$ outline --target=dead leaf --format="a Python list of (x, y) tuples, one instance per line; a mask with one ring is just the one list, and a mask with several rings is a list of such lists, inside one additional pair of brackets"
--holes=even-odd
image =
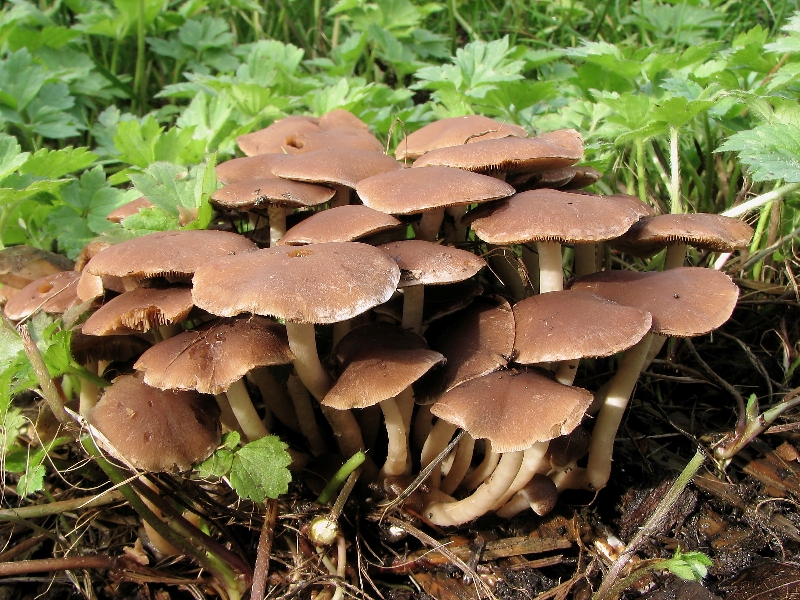
[(800, 568), (789, 564), (773, 562), (765, 562), (744, 570), (734, 581), (725, 585), (728, 600), (800, 600)]

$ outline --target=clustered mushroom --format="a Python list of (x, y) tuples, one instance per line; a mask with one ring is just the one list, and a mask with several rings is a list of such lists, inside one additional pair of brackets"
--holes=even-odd
[[(438, 526), (459, 525), (492, 510), (507, 518), (529, 506), (541, 514), (552, 508), (557, 488), (601, 489), (609, 479), (614, 435), (636, 380), (653, 348), (652, 336), (698, 336), (720, 326), (731, 314), (739, 292), (727, 274), (683, 265), (686, 245), (724, 252), (744, 246), (753, 231), (743, 222), (710, 216), (677, 219), (649, 216), (648, 207), (630, 197), (602, 196), (577, 190), (601, 176), (591, 168), (575, 166), (584, 153), (580, 134), (572, 129), (529, 138), (523, 129), (479, 116), (436, 121), (400, 142), (395, 158), (386, 155), (366, 125), (345, 110), (318, 117), (288, 117), (238, 140), (245, 156), (218, 165), (219, 179), (226, 184), (212, 196), (225, 224), (270, 203), (271, 247), (260, 248), (245, 236), (231, 231), (182, 231), (157, 233), (102, 249), (85, 262), (81, 275), (57, 275), (20, 294), (50, 310), (42, 291), (76, 289), (76, 299), (103, 304), (83, 325), (84, 337), (132, 335), (152, 346), (134, 364), (139, 374), (117, 377), (88, 416), (128, 462), (151, 469), (184, 468), (213, 450), (219, 425), (214, 425), (196, 455), (170, 449), (165, 467), (128, 453), (123, 441), (132, 436), (149, 440), (155, 432), (117, 434), (115, 429), (141, 411), (111, 399), (132, 386), (194, 391), (153, 392), (162, 396), (190, 398), (187, 409), (199, 423), (213, 420), (252, 439), (265, 435), (274, 413), (279, 430), (305, 433), (313, 454), (324, 453), (326, 426), (316, 427), (317, 416), (324, 415), (344, 458), (366, 447), (359, 414), (379, 404), (387, 432), (370, 450), (371, 459), (383, 458), (383, 469), (365, 469), (364, 475), (385, 482), (413, 474), (440, 458), (459, 428), (465, 432), (448, 456), (430, 471), (421, 515)], [(664, 273), (595, 269), (595, 243), (619, 244), (623, 251), (652, 253), (655, 244), (673, 244)], [(624, 352), (618, 372), (605, 388), (589, 391), (572, 385), (579, 361)], [(480, 256), (492, 245), (514, 256), (539, 256), (526, 266), (536, 285), (498, 280)], [(587, 412), (598, 412), (589, 443), (583, 424)], [(675, 221), (689, 233), (663, 233), (662, 222)], [(575, 467), (582, 456), (563, 449), (588, 448), (588, 466)], [(562, 256), (561, 245), (575, 247), (575, 266)], [(5, 314), (18, 320), (26, 315), (9, 302)], [(715, 241), (700, 240), (699, 229), (717, 231)], [(270, 365), (289, 364), (293, 373), (279, 375)], [(241, 365), (230, 364), (233, 354), (243, 359)], [(402, 303), (402, 316), (389, 307)], [(564, 272), (581, 275), (571, 282)]]

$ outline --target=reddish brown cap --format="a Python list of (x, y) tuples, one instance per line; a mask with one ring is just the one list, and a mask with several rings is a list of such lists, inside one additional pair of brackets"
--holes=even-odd
[(495, 297), (478, 297), (465, 309), (434, 322), (425, 333), (432, 349), (439, 351), (446, 357), (447, 363), (441, 370), (424, 379), (424, 385), (414, 389), (418, 392), (418, 400), (433, 400), (442, 393), (470, 379), (487, 374), (506, 367), (513, 352), (515, 325), (511, 307), (503, 298)]
[(302, 146), (298, 147), (297, 139), (310, 133), (315, 133), (319, 131), (318, 118), (305, 116), (290, 116), (283, 119), (277, 120), (266, 128), (237, 137), (237, 143), (242, 151), (246, 156), (253, 156), (261, 154), (293, 154), (301, 151)]
[(738, 288), (728, 276), (718, 271), (695, 267), (682, 267), (660, 272), (607, 271), (577, 278), (571, 288), (585, 290), (616, 302), (650, 312), (652, 316), (652, 333), (681, 337), (703, 335), (722, 325), (730, 317), (738, 299)]
[(391, 157), (379, 152), (349, 148), (329, 148), (309, 152), (299, 155), (274, 167), (273, 171), (278, 177), (305, 182), (345, 186), (354, 189), (359, 181), (371, 176), (403, 169), (402, 164)]
[(247, 180), (227, 185), (212, 194), (211, 199), (213, 204), (227, 209), (250, 210), (268, 204), (290, 208), (295, 208), (315, 206), (325, 203), (334, 196), (334, 190), (326, 187), (282, 179), (276, 177), (272, 178)]
[(535, 241), (548, 241), (564, 243), (584, 243), (602, 241), (615, 238), (623, 234), (638, 219), (638, 215), (624, 204), (604, 197), (545, 189), (520, 193), (496, 203), (469, 212), (462, 221), (471, 223), (472, 229), (481, 240), (496, 244), (511, 244)]
[(357, 327), (344, 336), (334, 350), (334, 358), (341, 371), (336, 383), (323, 400), (322, 404), (339, 409), (364, 408), (396, 396), (434, 366), (445, 362), (444, 356), (428, 348), (424, 338), (412, 332), (384, 322), (377, 322)]
[(549, 440), (569, 432), (579, 424), (593, 397), (589, 391), (576, 387), (559, 384), (535, 371), (497, 371), (484, 376), (472, 379), (446, 392), (431, 408), (432, 414), (468, 431), (472, 437), (490, 439), (493, 451), (506, 452), (525, 450), (535, 443)]
[(358, 183), (356, 190), (363, 203), (371, 208), (390, 214), (417, 214), (433, 208), (479, 203), (506, 197), (514, 193), (513, 187), (492, 177), (457, 169), (445, 167), (431, 167), (424, 169), (407, 169), (385, 173), (367, 178)]
[(219, 419), (219, 408), (212, 397), (185, 391), (164, 391), (146, 385), (139, 375), (124, 375), (115, 379), (110, 387), (105, 388), (101, 399), (92, 411), (90, 421), (105, 437), (111, 445), (107, 450), (138, 468), (147, 471), (183, 471), (208, 457), (219, 444), (221, 431)]
[(107, 215), (106, 219), (114, 223), (120, 223), (125, 218), (137, 214), (142, 208), (150, 208), (154, 206), (146, 197), (140, 197), (112, 211)]
[(134, 365), (135, 369), (144, 373), (144, 380), (148, 385), (164, 389), (193, 389), (203, 393), (216, 394), (222, 393), (251, 370), (258, 367), (290, 363), (294, 358), (289, 348), (285, 327), (264, 317), (252, 316), (248, 318), (225, 319), (212, 321), (194, 330), (184, 332), (158, 343), (144, 353)]
[(65, 271), (42, 277), (32, 282), (23, 288), (6, 303), (4, 310), (6, 317), (12, 321), (16, 321), (26, 318), (38, 310), (50, 313), (62, 313), (79, 303), (76, 290), (80, 273), (73, 271)]
[(524, 128), (513, 124), (507, 124), (479, 115), (465, 115), (465, 116), (446, 118), (433, 122), (410, 134), (398, 144), (395, 155), (398, 160), (415, 159), (427, 152), (435, 149), (465, 144), (483, 140), (496, 139), (513, 136), (524, 138), (528, 136)]
[(242, 181), (257, 179), (273, 178), (276, 177), (272, 172), (273, 167), (285, 160), (289, 159), (289, 155), (282, 153), (266, 153), (255, 155), (232, 159), (218, 164), (216, 168), (217, 179), (224, 184), (228, 185)]
[(164, 289), (152, 288), (139, 288), (115, 297), (106, 303), (91, 315), (84, 324), (82, 330), (86, 335), (116, 335), (147, 331), (171, 323), (179, 323), (187, 318), (193, 306), (190, 287), (173, 287)]
[(615, 243), (615, 247), (637, 254), (651, 255), (667, 245), (674, 243), (683, 243), (698, 248), (720, 252), (732, 252), (736, 249), (748, 247), (754, 232), (752, 227), (741, 220), (716, 214), (697, 213), (693, 214), (668, 214), (646, 217), (636, 223)]
[(388, 254), (397, 264), (400, 269), (401, 275), (398, 287), (402, 288), (417, 285), (429, 285), (453, 283), (467, 279), (475, 274), (487, 264), (483, 259), (467, 251), (422, 240), (404, 240), (380, 245), (379, 248)]
[(573, 148), (565, 148), (541, 138), (508, 138), (480, 141), (469, 144), (433, 150), (423, 155), (414, 162), (413, 167), (448, 166), (481, 173), (502, 173), (541, 172), (568, 166), (580, 160), (584, 154), (581, 146), (580, 153)]
[(652, 320), (649, 313), (630, 306), (624, 306), (581, 290), (573, 289), (532, 296), (519, 302), (512, 308), (516, 322), (515, 361), (522, 364), (569, 360), (579, 358), (609, 356), (634, 345), (650, 331)]
[(225, 316), (247, 313), (275, 316), (288, 321), (307, 323), (332, 323), (349, 319), (389, 299), (396, 288), (400, 275), (399, 269), (392, 259), (379, 249), (357, 242), (336, 242), (298, 247), (280, 246), (251, 253), (226, 257), (209, 263), (198, 269), (193, 280), (193, 295), (196, 305), (214, 314)]
[(290, 229), (279, 242), (279, 245), (300, 245), (316, 243), (352, 241), (377, 232), (402, 226), (402, 222), (394, 217), (362, 205), (345, 205), (318, 212), (313, 214)]

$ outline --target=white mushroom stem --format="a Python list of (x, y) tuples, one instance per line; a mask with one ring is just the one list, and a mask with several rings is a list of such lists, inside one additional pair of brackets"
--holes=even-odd
[(214, 396), (220, 410), (220, 420), (225, 429), (229, 431), (235, 431), (244, 437), (244, 434), (238, 421), (225, 394), (221, 393), (222, 394), (215, 394)]
[(263, 401), (265, 405), (278, 420), (293, 431), (300, 432), (300, 426), (293, 406), (287, 395), (284, 387), (280, 385), (266, 367), (261, 367), (249, 372), (246, 377), (259, 389)]
[[(318, 401), (322, 400), (332, 386), (333, 381), (320, 362), (316, 347), (314, 324), (310, 323), (297, 323), (286, 321), (286, 326), (289, 345), (295, 359), (293, 364), (297, 375), (308, 390)], [(364, 449), (363, 439), (357, 422), (351, 411), (334, 409), (322, 406), (322, 411), (332, 428), (342, 455), (348, 458), (357, 452)]]
[(399, 409), (403, 419), (403, 423), (407, 434), (411, 431), (411, 423), (415, 402), (413, 387), (409, 386), (395, 397)]
[(453, 502), (435, 502), (426, 506), (423, 511), (428, 520), (439, 526), (457, 526), (477, 518), (489, 511), (497, 500), (513, 482), (522, 463), (523, 457), (523, 451), (504, 453), (497, 467), (489, 479), (476, 490), (473, 494), (462, 500)]
[(231, 384), (225, 393), (231, 408), (248, 441), (253, 441), (269, 435), (269, 432), (260, 418), (253, 405), (242, 378)]
[(539, 470), (549, 445), (549, 441), (537, 442), (523, 452), (523, 456), (522, 463), (515, 478), (507, 490), (497, 500), (491, 510), (497, 510), (504, 506), (512, 496), (525, 487)]
[(294, 366), (297, 375), (312, 395), (320, 402), (332, 387), (333, 381), (320, 362), (317, 352), (314, 323), (298, 323), (286, 321), (286, 327), (290, 349), (295, 357)]
[(416, 333), (421, 335), (422, 329), (424, 298), (424, 285), (411, 285), (403, 288), (403, 302), (402, 329), (408, 329)]
[(309, 393), (299, 378), (294, 375), (290, 375), (287, 381), (287, 387), (289, 395), (292, 400), (300, 428), (309, 445), (309, 449), (314, 456), (319, 456), (324, 454), (328, 451), (317, 423), (316, 418)]
[[(175, 556), (182, 553), (162, 536), (146, 521), (142, 519), (141, 523), (149, 541), (151, 546), (160, 554), (165, 557), (168, 556)], [(149, 508), (158, 519), (164, 520), (163, 515), (158, 507), (143, 496), (139, 497), (145, 505)], [(160, 495), (159, 489), (146, 477), (141, 476), (140, 481), (156, 493)]]
[(687, 251), (687, 243), (668, 243), (664, 263), (664, 271), (668, 270), (683, 267)]
[[(440, 418), (432, 428), (422, 448), (420, 460), (422, 470), (426, 467), (446, 448), (457, 428), (456, 426)], [(428, 482), (431, 487), (439, 487), (441, 473), (438, 465), (430, 474)]]
[(413, 446), (416, 449), (422, 450), (427, 440), (433, 425), (433, 416), (430, 410), (430, 405), (420, 405), (414, 418), (414, 423), (411, 431)]
[(579, 357), (578, 359), (563, 360), (559, 362), (555, 372), (555, 380), (562, 384), (569, 386), (573, 385), (574, 381), (580, 361)]
[(578, 277), (591, 274), (597, 271), (596, 258), (596, 245), (593, 243), (576, 243), (574, 246), (574, 276)]
[(486, 446), (483, 461), (464, 479), (463, 487), (468, 490), (474, 490), (486, 480), (496, 468), (501, 456), (499, 453), (493, 451), (490, 440), (485, 441)]
[[(80, 385), (79, 400), (79, 412), (84, 418), (89, 419), (92, 408), (97, 404), (99, 395), (99, 387), (91, 381), (80, 376), (79, 381)], [(98, 361), (91, 360), (85, 365), (86, 369), (95, 374), (99, 375), (103, 372), (99, 369)]]
[(540, 293), (544, 293), (563, 290), (563, 281), (564, 277), (563, 273), (561, 249), (561, 243), (557, 242), (545, 242), (539, 241), (537, 244), (539, 255), (539, 269)]
[(270, 204), (267, 208), (270, 233), (270, 247), (275, 247), (280, 239), (286, 234), (286, 217), (287, 209), (282, 206)]
[(435, 208), (422, 213), (421, 219), (416, 232), (416, 239), (428, 241), (435, 241), (442, 224), (445, 208)]
[(617, 371), (604, 393), (601, 406), (593, 430), (589, 452), (586, 476), (588, 489), (597, 490), (604, 488), (610, 478), (614, 440), (626, 407), (642, 368), (654, 334), (647, 333), (637, 344), (625, 351)]
[(466, 432), (459, 441), (455, 451), (455, 455), (451, 466), (446, 476), (442, 481), (440, 487), (441, 491), (450, 495), (456, 490), (463, 480), (469, 469), (472, 460), (475, 443), (475, 439)]
[(408, 464), (408, 432), (404, 424), (403, 417), (394, 398), (390, 398), (382, 401), (379, 405), (384, 415), (385, 424), (388, 435), (388, 443), (387, 458), (382, 470), (382, 476), (395, 476), (405, 474)]

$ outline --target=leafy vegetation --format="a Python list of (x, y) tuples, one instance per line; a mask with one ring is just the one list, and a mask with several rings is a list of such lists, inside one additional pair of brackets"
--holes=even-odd
[[(236, 138), (290, 114), (320, 115), (340, 106), (361, 117), (390, 148), (404, 135), (438, 118), (477, 113), (520, 125), (535, 133), (575, 127), (585, 137), (586, 163), (606, 174), (594, 189), (604, 193), (630, 192), (664, 212), (740, 213), (743, 202), (757, 220), (756, 236), (739, 274), (755, 282), (786, 284), (796, 261), (791, 244), (800, 227), (800, 15), (791, 1), (725, 3), (718, 0), (557, 1), (542, 3), (531, 0), (419, 2), (408, 0), (341, 0), (326, 6), (318, 0), (283, 0), (264, 4), (250, 0), (70, 0), (33, 2), (17, 0), (0, 9), (0, 248), (20, 244), (56, 251), (74, 259), (87, 243), (99, 236), (120, 240), (159, 230), (205, 228), (212, 218), (209, 196), (218, 187), (214, 165), (237, 154)], [(45, 489), (50, 454), (64, 439), (37, 441), (26, 438), (27, 417), (12, 401), (16, 394), (40, 387), (17, 334), (7, 322), (0, 330), (0, 456), (4, 472), (19, 474), (17, 493), (21, 498)], [(232, 434), (214, 456), (199, 467), (201, 477), (226, 478), (241, 497), (261, 502), (287, 491), (289, 456), (279, 439), (266, 438), (241, 447)], [(91, 377), (70, 355), (69, 328), (38, 315), (30, 326), (52, 376)], [(688, 579), (706, 574), (702, 556), (678, 553), (665, 567)], [(115, 225), (105, 220), (110, 211), (144, 195), (155, 205)], [(799, 360), (785, 364), (785, 383), (792, 377)], [(275, 471), (258, 471), (265, 459)]]

